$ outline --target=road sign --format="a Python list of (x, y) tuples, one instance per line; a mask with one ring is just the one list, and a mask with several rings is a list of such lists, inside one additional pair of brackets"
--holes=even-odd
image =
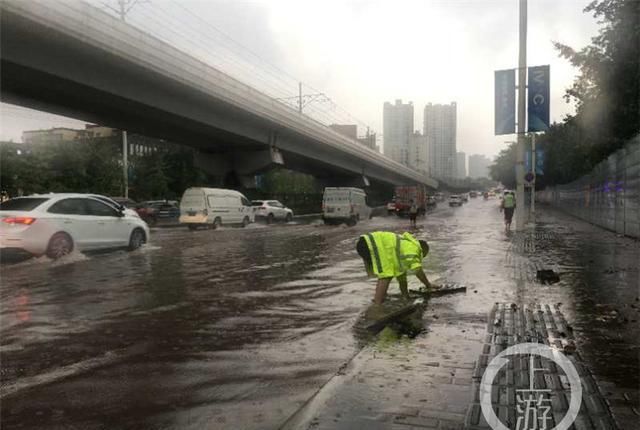
[(535, 174), (532, 172), (528, 172), (525, 176), (524, 178), (526, 182), (531, 183), (535, 178)]
[(515, 134), (515, 101), (515, 69), (502, 70), (495, 71), (495, 116), (494, 123), (495, 135), (511, 134)]
[(546, 131), (549, 127), (550, 105), (550, 67), (548, 65), (544, 66), (529, 67), (528, 72), (528, 132)]

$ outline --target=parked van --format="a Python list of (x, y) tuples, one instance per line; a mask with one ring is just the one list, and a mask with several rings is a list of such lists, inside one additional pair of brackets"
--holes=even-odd
[(327, 224), (338, 224), (344, 222), (350, 225), (355, 225), (358, 221), (371, 218), (372, 209), (368, 207), (366, 200), (366, 194), (364, 190), (358, 188), (344, 187), (328, 187), (324, 189), (323, 202), (323, 221)]
[(216, 228), (222, 225), (237, 224), (243, 227), (254, 221), (254, 216), (252, 207), (250, 201), (241, 193), (233, 190), (212, 188), (188, 188), (183, 195), (180, 204), (180, 214), (179, 223), (188, 225), (189, 229), (195, 229), (200, 226), (205, 226), (209, 228)]

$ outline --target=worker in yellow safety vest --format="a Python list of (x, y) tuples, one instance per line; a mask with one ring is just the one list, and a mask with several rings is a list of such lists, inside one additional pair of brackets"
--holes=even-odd
[(361, 235), (356, 245), (357, 251), (364, 261), (365, 267), (369, 276), (374, 275), (378, 278), (374, 300), (377, 305), (384, 302), (390, 282), (394, 278), (398, 279), (401, 292), (404, 297), (408, 298), (407, 273), (414, 273), (419, 280), (428, 288), (432, 287), (422, 268), (422, 261), (429, 252), (429, 247), (426, 241), (417, 239), (407, 232), (401, 235), (391, 232), (379, 231)]
[(501, 211), (504, 211), (505, 232), (509, 233), (511, 226), (512, 220), (516, 205), (516, 200), (514, 195), (512, 191), (507, 191), (504, 195), (501, 205)]

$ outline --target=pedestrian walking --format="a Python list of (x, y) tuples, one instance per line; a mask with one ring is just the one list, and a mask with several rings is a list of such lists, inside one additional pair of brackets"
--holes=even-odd
[(417, 225), (418, 205), (412, 200), (409, 201), (410, 206), (409, 211), (409, 215), (410, 223), (412, 227), (416, 227)]
[(511, 225), (516, 205), (515, 197), (513, 192), (509, 191), (505, 193), (503, 199), (501, 203), (501, 211), (504, 211), (505, 232), (508, 233), (510, 232)]
[(407, 232), (401, 235), (391, 232), (380, 231), (361, 235), (356, 244), (356, 250), (363, 260), (368, 275), (378, 277), (374, 299), (374, 304), (382, 304), (386, 297), (388, 288), (393, 278), (397, 278), (401, 292), (405, 299), (409, 297), (408, 290), (407, 273), (412, 273), (428, 288), (432, 288), (432, 284), (428, 280), (422, 268), (422, 261), (429, 252), (429, 247), (426, 241), (417, 239)]

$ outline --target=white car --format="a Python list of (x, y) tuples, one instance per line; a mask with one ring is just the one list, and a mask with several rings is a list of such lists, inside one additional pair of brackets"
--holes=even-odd
[(287, 222), (291, 222), (293, 218), (293, 211), (285, 206), (280, 202), (276, 200), (253, 200), (252, 203), (253, 208), (256, 219), (265, 219), (267, 223), (271, 223), (277, 220), (283, 220)]
[(451, 195), (449, 198), (449, 202), (448, 202), (450, 207), (457, 206), (462, 206), (463, 202), (462, 197), (458, 195)]
[(46, 255), (53, 259), (60, 258), (76, 249), (82, 251), (117, 248), (137, 249), (149, 240), (149, 228), (143, 220), (124, 211), (119, 207), (109, 204), (107, 197), (85, 194), (42, 194), (8, 200), (0, 204), (0, 249), (4, 252), (11, 250), (26, 252), (35, 256)]

